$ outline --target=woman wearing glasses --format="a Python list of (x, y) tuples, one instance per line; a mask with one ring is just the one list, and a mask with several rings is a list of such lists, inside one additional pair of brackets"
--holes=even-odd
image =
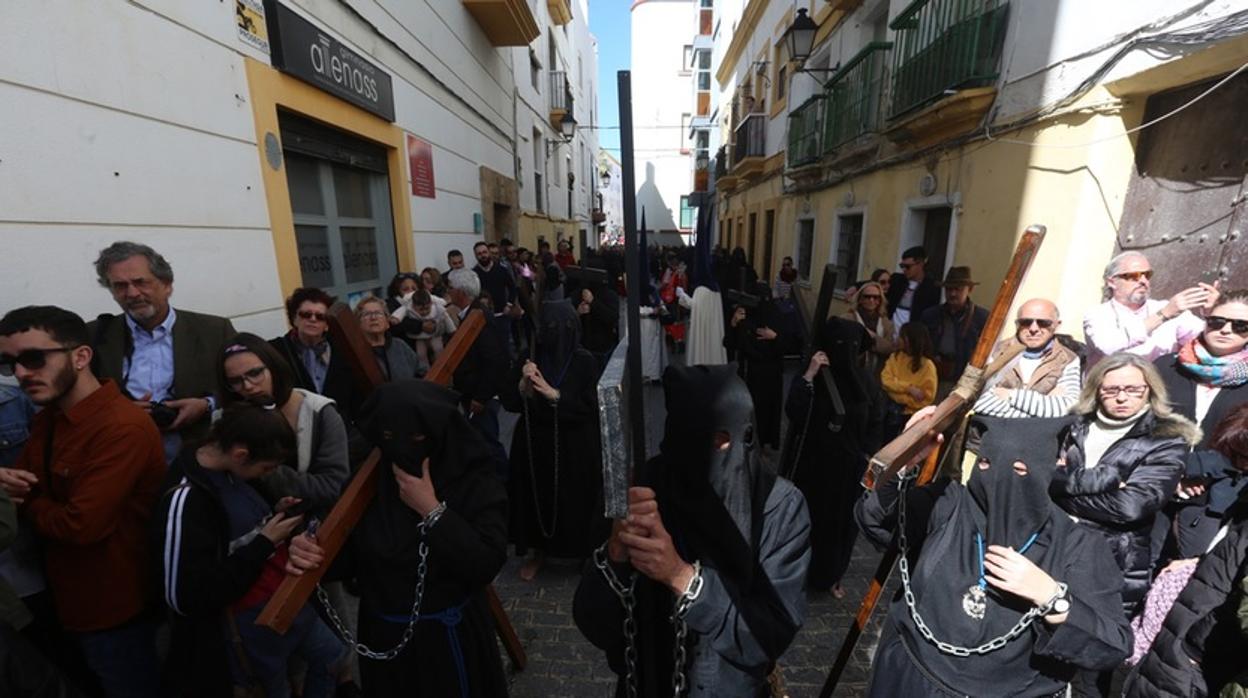
[(872, 341), (872, 346), (868, 356), (868, 368), (878, 374), (885, 360), (897, 349), (896, 332), (893, 323), (890, 319), (885, 298), (886, 291), (876, 280), (861, 284), (855, 295), (855, 307), (848, 311), (844, 317), (864, 326)]
[(296, 433), (296, 452), (294, 460), (260, 478), (257, 487), (272, 503), (286, 496), (299, 498), (314, 511), (325, 513), (337, 499), (349, 473), (347, 431), (342, 417), (333, 400), (296, 386), (289, 366), (269, 343), (252, 334), (242, 332), (227, 343), (219, 364), (220, 404), (224, 407), (240, 401), (279, 409)]
[(271, 345), (290, 366), (293, 372), (294, 386), (327, 397), (336, 402), (339, 410), (349, 422), (353, 417), (359, 400), (347, 358), (334, 351), (330, 344), (328, 313), (336, 299), (319, 288), (297, 288), (285, 302), (288, 320), (292, 328), (287, 333), (270, 341)]
[(1181, 560), (1190, 560), (1204, 554), (1221, 525), (1222, 507), (1210, 508), (1208, 486), (1222, 475), (1219, 456), (1209, 450), (1215, 448), (1213, 438), (1219, 427), (1237, 407), (1248, 403), (1248, 318), (1248, 289), (1225, 293), (1206, 318), (1204, 331), (1196, 338), (1183, 345), (1178, 352), (1157, 358), (1156, 364), (1175, 411), (1200, 425), (1206, 437), (1188, 457), (1177, 499), (1164, 511), (1171, 524), (1157, 534), (1165, 536), (1163, 555)]
[[(1129, 619), (1147, 593), (1156, 558), (1151, 545), (1153, 521), (1177, 488), (1187, 450), (1200, 440), (1200, 430), (1194, 423), (1171, 409), (1162, 379), (1148, 359), (1121, 351), (1102, 360), (1089, 373), (1079, 399), (1071, 411), (1076, 420), (1062, 432), (1056, 472), (1049, 491), (1057, 505), (1083, 525), (1104, 534), (1123, 573), (1123, 611)], [(1081, 677), (1088, 691), (1108, 696), (1110, 675)]]
[(390, 326), (385, 300), (370, 294), (360, 299), (356, 305), (354, 313), (362, 331), (373, 352), (383, 376), (389, 381), (408, 379), (417, 377), (419, 362), (416, 352), (404, 341), (396, 339), (389, 334)]
[(1176, 490), (1186, 452), (1200, 439), (1201, 431), (1192, 421), (1171, 409), (1166, 388), (1154, 365), (1137, 355), (1121, 352), (1105, 358), (1090, 371), (1078, 401), (1071, 411), (1077, 419), (1063, 431), (1056, 476), (1050, 492), (1059, 506), (1082, 523), (1105, 534), (1124, 573), (1124, 610), (1129, 616), (1146, 593), (1155, 560), (1150, 551), (1150, 532), (1155, 516)]

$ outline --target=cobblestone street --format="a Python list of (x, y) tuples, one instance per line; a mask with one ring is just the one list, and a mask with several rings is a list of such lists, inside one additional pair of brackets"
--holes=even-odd
[[(527, 652), (529, 664), (524, 672), (517, 672), (509, 665), (513, 698), (612, 696), (615, 678), (600, 652), (585, 640), (572, 621), (572, 599), (581, 571), (581, 562), (568, 560), (546, 561), (533, 583), (522, 582), (517, 574), (522, 560), (512, 557), (494, 584)], [(879, 560), (879, 555), (866, 541), (858, 540), (849, 571), (842, 582), (847, 592), (844, 599), (837, 599), (828, 593), (808, 593), (809, 606), (805, 624), (780, 662), (789, 697), (798, 698), (817, 696)], [(859, 696), (865, 692), (869, 652), (875, 647), (881, 610), (878, 606), (872, 623), (835, 694), (839, 696)], [(663, 430), (664, 412), (662, 390), (657, 384), (646, 387), (647, 448), (650, 453), (656, 452)], [(515, 416), (502, 415), (503, 443), (509, 443)], [(795, 369), (788, 365), (785, 381), (786, 389)], [(882, 598), (890, 599), (895, 585), (890, 585)]]

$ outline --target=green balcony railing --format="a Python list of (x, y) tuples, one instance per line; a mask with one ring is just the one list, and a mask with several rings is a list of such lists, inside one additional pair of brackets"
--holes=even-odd
[(825, 96), (817, 93), (791, 112), (788, 124), (788, 139), (787, 160), (790, 168), (803, 166), (818, 161), (822, 154), (820, 142), (825, 105)]
[(882, 105), (887, 86), (888, 58), (893, 45), (891, 42), (872, 42), (863, 48), (830, 78), (827, 87), (826, 115), (824, 120), (823, 151), (827, 152), (862, 135), (877, 131), (881, 123)]
[(892, 91), (889, 118), (897, 117), (935, 101), (948, 91), (991, 84), (996, 80), (1006, 27), (1007, 0), (914, 0), (889, 25), (894, 31)]

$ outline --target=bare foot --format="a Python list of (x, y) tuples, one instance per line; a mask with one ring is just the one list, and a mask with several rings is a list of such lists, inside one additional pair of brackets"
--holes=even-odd
[(844, 598), (846, 594), (846, 590), (838, 583), (832, 587), (831, 591), (831, 595), (836, 599), (840, 599)]
[(537, 574), (541, 566), (542, 562), (541, 558), (536, 557), (527, 560), (523, 563), (519, 571), (519, 576), (524, 582), (533, 581)]

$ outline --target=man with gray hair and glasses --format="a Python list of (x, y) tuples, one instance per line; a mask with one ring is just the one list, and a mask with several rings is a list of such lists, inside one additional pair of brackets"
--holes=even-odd
[(94, 356), (91, 364), (97, 376), (115, 380), (122, 391), (150, 416), (162, 432), (167, 462), (172, 462), (181, 448), (183, 437), (193, 441), (207, 434), (208, 416), (215, 408), (216, 364), (228, 339), (237, 334), (227, 318), (175, 309), (168, 303), (173, 291), (173, 271), (167, 260), (148, 245), (118, 240), (101, 251), (95, 263), (98, 283), (109, 290), (124, 314), (102, 314), (87, 326)]
[(1202, 282), (1181, 291), (1166, 301), (1150, 299), (1151, 281), (1153, 270), (1149, 261), (1141, 252), (1129, 251), (1115, 256), (1106, 267), (1104, 275), (1104, 302), (1087, 313), (1084, 320), (1084, 332), (1089, 348), (1088, 369), (1105, 356), (1121, 350), (1152, 360), (1173, 352), (1203, 331), (1206, 323), (1192, 311), (1206, 311), (1215, 305), (1220, 294), (1215, 286)]

